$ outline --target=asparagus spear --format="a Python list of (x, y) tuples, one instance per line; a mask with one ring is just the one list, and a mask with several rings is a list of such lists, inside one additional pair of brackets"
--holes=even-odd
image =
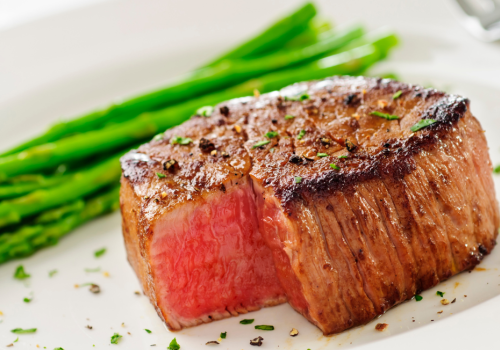
[(28, 256), (43, 247), (56, 244), (60, 238), (77, 227), (96, 217), (117, 209), (119, 206), (119, 187), (117, 186), (106, 192), (86, 201), (83, 207), (58, 221), (47, 225), (39, 224), (37, 225), (25, 226), (14, 232), (0, 235), (0, 263), (16, 258)]
[(0, 227), (12, 224), (19, 223), (21, 219), (41, 212), (47, 209), (53, 208), (89, 195), (108, 185), (115, 183), (119, 180), (121, 173), (119, 159), (123, 152), (112, 157), (88, 169), (75, 173), (71, 181), (66, 182), (48, 189), (37, 190), (27, 195), (14, 199), (0, 202)]
[(264, 53), (278, 49), (285, 45), (289, 38), (296, 36), (308, 29), (309, 22), (316, 14), (316, 9), (312, 3), (307, 3), (288, 16), (275, 23), (260, 34), (232, 50), (224, 54), (207, 65), (213, 65), (227, 59), (246, 58), (263, 54)]
[(250, 95), (256, 89), (262, 92), (272, 91), (301, 80), (319, 79), (330, 75), (347, 74), (352, 74), (362, 71), (385, 56), (388, 49), (396, 44), (398, 39), (393, 35), (388, 35), (372, 42), (371, 44), (325, 58), (307, 65), (278, 72), (272, 73), (231, 88), (155, 112), (145, 113), (138, 118), (126, 122), (83, 134), (70, 137), (51, 143), (35, 147), (20, 153), (0, 158), (0, 180), (16, 175), (50, 168), (70, 159), (81, 159), (101, 152), (119, 149), (150, 137), (185, 120), (201, 105), (211, 105), (233, 98)]
[[(260, 70), (253, 73), (247, 72), (250, 76), (243, 77), (232, 74), (232, 66), (225, 63), (217, 65), (213, 63), (209, 66), (197, 70), (182, 77), (172, 84), (162, 89), (142, 95), (91, 113), (75, 119), (58, 123), (40, 136), (23, 143), (3, 153), (3, 156), (13, 154), (35, 146), (51, 142), (71, 134), (86, 132), (100, 128), (108, 123), (128, 120), (144, 112), (163, 108), (174, 103), (178, 103), (198, 96), (234, 85), (240, 80), (264, 73)], [(310, 19), (316, 14), (313, 4), (306, 4), (291, 15), (286, 17), (272, 26), (263, 33), (245, 43), (230, 53), (222, 56), (217, 61), (228, 59), (239, 59), (251, 53), (261, 53), (272, 47), (279, 48), (279, 44), (285, 45), (288, 40), (296, 36), (308, 28)]]
[(81, 211), (85, 207), (85, 202), (81, 199), (77, 200), (77, 201), (69, 203), (57, 208), (45, 211), (35, 218), (34, 222), (38, 224), (50, 223), (57, 221), (70, 214)]
[(0, 199), (4, 199), (16, 197), (29, 193), (35, 190), (51, 187), (62, 183), (68, 180), (72, 176), (66, 175), (59, 175), (50, 177), (38, 176), (39, 181), (24, 182), (4, 185), (0, 186)]

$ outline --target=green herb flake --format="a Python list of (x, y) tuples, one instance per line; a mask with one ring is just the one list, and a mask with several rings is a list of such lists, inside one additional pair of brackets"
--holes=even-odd
[(377, 111), (373, 111), (369, 114), (372, 115), (376, 116), (389, 120), (395, 120), (399, 119), (399, 116), (393, 115), (388, 114)]
[(22, 300), (26, 303), (30, 303), (33, 299), (34, 298), (28, 298), (26, 297)]
[(493, 170), (493, 171), (495, 174), (499, 174), (500, 172), (500, 165), (497, 165)]
[(337, 157), (340, 159), (345, 159), (349, 157), (346, 155), (342, 155)]
[(19, 265), (16, 269), (16, 270), (14, 274), (14, 278), (21, 280), (23, 280), (30, 277), (31, 275), (25, 272), (24, 267), (23, 265)]
[(24, 334), (35, 333), (37, 330), (37, 328), (25, 329), (19, 328), (18, 328), (11, 330), (12, 333), (19, 334)]
[(432, 119), (422, 119), (411, 127), (410, 130), (413, 132), (415, 132), (421, 129), (433, 124), (437, 122), (436, 120)]
[(290, 120), (295, 118), (295, 116), (291, 115), (285, 115), (284, 119), (286, 120)]
[(305, 130), (300, 130), (299, 135), (298, 133), (297, 139), (301, 140), (304, 136), (305, 136), (306, 132)]
[(54, 348), (54, 350), (65, 350), (61, 347), (57, 347), (59, 348)]
[(278, 132), (276, 131), (270, 131), (268, 132), (264, 135), (265, 137), (270, 139), (275, 137), (278, 136)]
[(179, 344), (177, 342), (175, 337), (170, 343), (167, 349), (170, 350), (179, 350), (181, 348)]
[(212, 106), (203, 106), (196, 111), (196, 115), (198, 115), (206, 117), (210, 117), (212, 114), (214, 110), (214, 107)]
[(438, 296), (443, 297), (445, 293), (446, 292), (437, 291), (436, 294)]
[(402, 95), (402, 91), (400, 90), (396, 92), (392, 97), (393, 100), (395, 100), (401, 96)]
[(156, 174), (158, 178), (165, 178), (166, 176), (166, 175), (162, 173), (158, 173), (158, 171)]
[(317, 156), (321, 158), (326, 157), (329, 155), (325, 153), (317, 153)]
[(257, 325), (256, 324), (255, 329), (262, 330), (270, 331), (274, 330), (274, 326), (270, 325)]
[(152, 140), (155, 141), (163, 140), (164, 134), (162, 133), (155, 135)]
[(95, 268), (87, 268), (83, 269), (86, 270), (84, 271), (90, 273), (97, 272), (98, 272), (102, 269), (99, 267)]
[(266, 145), (270, 143), (270, 141), (266, 140), (262, 141), (260, 141), (253, 145), (252, 148), (253, 149)]
[(302, 101), (310, 99), (310, 98), (309, 94), (305, 93), (303, 94), (299, 97), (300, 101)]
[(254, 321), (254, 319), (244, 319), (239, 322), (241, 324), (252, 324)]
[(111, 344), (118, 344), (119, 340), (123, 337), (119, 334), (117, 333), (114, 333), (111, 337)]
[(16, 340), (13, 341), (13, 343), (15, 343), (19, 341), (19, 337), (17, 337)]
[(192, 139), (190, 138), (186, 138), (179, 136), (175, 136), (171, 138), (170, 143), (172, 144), (187, 145), (191, 143), (192, 141)]
[(301, 183), (302, 179), (303, 178), (299, 176), (295, 176), (294, 179), (295, 183)]
[(330, 166), (331, 168), (336, 170), (340, 170), (340, 167), (333, 163), (331, 163)]
[(415, 299), (417, 302), (422, 300), (424, 298), (420, 295), (415, 295)]
[(58, 271), (59, 270), (54, 270), (56, 269), (49, 271), (49, 277), (53, 277)]
[(94, 255), (97, 259), (98, 258), (105, 254), (106, 252), (106, 248), (101, 248), (103, 249), (100, 249), (94, 252)]
[(152, 332), (152, 331), (148, 329), (144, 329), (147, 333), (151, 334)]
[(221, 340), (222, 339), (226, 339), (227, 335), (227, 332), (221, 332), (220, 335)]

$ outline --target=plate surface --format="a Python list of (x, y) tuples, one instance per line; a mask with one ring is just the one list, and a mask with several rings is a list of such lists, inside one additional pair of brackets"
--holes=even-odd
[[(330, 337), (323, 337), (321, 333), (287, 305), (265, 309), (242, 317), (228, 319), (174, 333), (167, 331), (146, 297), (133, 292), (141, 290), (137, 279), (127, 262), (121, 234), (119, 213), (95, 221), (75, 231), (54, 247), (43, 250), (32, 257), (0, 265), (0, 350), (18, 338), (9, 331), (15, 328), (38, 328), (36, 334), (19, 336), (14, 349), (58, 348), (79, 349), (110, 347), (110, 337), (116, 332), (124, 336), (118, 346), (123, 349), (165, 348), (175, 336), (183, 349), (204, 349), (207, 341), (216, 340), (221, 332), (228, 331), (228, 336), (217, 349), (253, 349), (248, 340), (259, 335), (265, 337), (263, 349), (326, 349), (350, 347), (377, 349), (403, 347), (409, 349), (453, 347), (463, 349), (480, 344), (488, 348), (496, 344), (500, 301), (500, 248), (482, 261), (481, 269), (459, 275), (422, 294), (423, 300), (406, 302), (367, 325)], [(174, 76), (194, 67), (225, 47), (229, 46), (293, 5), (284, 1), (237, 3), (217, 0), (209, 5), (192, 2), (156, 2), (112, 1), (54, 17), (0, 33), (0, 76), (5, 77), (0, 83), (0, 148), (4, 148), (41, 130), (52, 121), (97, 107), (114, 99), (159, 86)], [(339, 2), (321, 3), (324, 11), (338, 23), (360, 20), (374, 28), (384, 23), (391, 24), (402, 37), (402, 45), (390, 60), (378, 66), (373, 73), (395, 72), (405, 81), (434, 87), (469, 97), (472, 111), (478, 118), (486, 131), (493, 163), (500, 163), (500, 48), (473, 41), (453, 20), (443, 4), (430, 1), (403, 2), (395, 1), (360, 1), (363, 6)], [(276, 329), (271, 332), (258, 331), (238, 323), (242, 318), (255, 318), (255, 324), (272, 324)], [(22, 263), (31, 277), (26, 283), (12, 279), (15, 268)], [(97, 283), (103, 291), (96, 295), (74, 284)], [(436, 294), (437, 289), (446, 293), (446, 298), (457, 302), (442, 307)], [(377, 322), (389, 323), (389, 330), (381, 334), (373, 329)], [(101, 258), (95, 258), (93, 252), (104, 247), (108, 250)], [(297, 328), (301, 334), (293, 339), (287, 334), (292, 327)], [(68, 38), (77, 39), (80, 45), (66, 46)], [(23, 297), (34, 297), (30, 304), (23, 303)], [(55, 269), (59, 272), (49, 278), (49, 271)], [(500, 189), (500, 182), (495, 177), (496, 189)], [(97, 267), (100, 272), (84, 272)], [(196, 5), (199, 11), (189, 12)], [(86, 25), (92, 19), (92, 29)]]

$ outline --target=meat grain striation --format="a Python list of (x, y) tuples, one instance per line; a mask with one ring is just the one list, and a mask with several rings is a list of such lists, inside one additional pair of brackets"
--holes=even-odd
[[(286, 302), (328, 335), (367, 322), (398, 304), (462, 271), (472, 269), (493, 249), (499, 225), (499, 216), (486, 140), (480, 124), (470, 111), (468, 99), (390, 80), (346, 77), (334, 77), (326, 80), (296, 84), (274, 93), (228, 101), (217, 106), (211, 117), (197, 116), (121, 158), (123, 171), (121, 197), (124, 236), (129, 259), (153, 305), (171, 330), (176, 330)], [(410, 128), (422, 120), (434, 120), (432, 124), (414, 132)]]

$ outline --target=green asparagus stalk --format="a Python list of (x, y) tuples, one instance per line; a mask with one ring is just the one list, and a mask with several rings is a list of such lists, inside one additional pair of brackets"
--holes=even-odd
[(66, 181), (72, 177), (69, 175), (61, 175), (49, 177), (45, 177), (40, 175), (41, 176), (37, 176), (38, 180), (37, 181), (23, 182), (4, 185), (0, 186), (0, 199), (5, 199), (22, 196), (35, 190), (47, 188), (60, 184)]
[(232, 50), (224, 54), (208, 64), (208, 66), (216, 64), (229, 59), (234, 59), (254, 57), (272, 51), (279, 49), (284, 46), (290, 37), (298, 36), (308, 29), (310, 20), (316, 15), (316, 10), (313, 4), (307, 2), (306, 4), (288, 16), (282, 19), (271, 26), (258, 35)]
[(74, 174), (71, 180), (50, 188), (35, 191), (27, 195), (14, 199), (0, 202), (0, 227), (18, 223), (24, 218), (61, 205), (67, 203), (74, 201), (98, 191), (99, 189), (117, 182), (121, 175), (119, 159), (123, 152), (112, 157), (92, 167)]
[(230, 53), (222, 56), (216, 61), (226, 61), (221, 64), (212, 64), (183, 76), (172, 84), (162, 89), (112, 105), (104, 109), (95, 111), (81, 117), (56, 124), (43, 134), (17, 146), (3, 153), (2, 156), (13, 154), (35, 146), (58, 140), (68, 135), (90, 131), (100, 128), (111, 122), (120, 122), (128, 120), (144, 112), (160, 109), (172, 104), (181, 102), (207, 93), (226, 88), (250, 77), (265, 73), (265, 70), (248, 71), (237, 74), (232, 73), (233, 66), (226, 59), (240, 59), (253, 53), (258, 54), (267, 50), (271, 47), (278, 48), (310, 27), (310, 20), (316, 13), (313, 4), (306, 4), (291, 15), (286, 17), (272, 26), (263, 33), (245, 43)]
[(56, 244), (60, 238), (79, 226), (96, 217), (115, 210), (119, 207), (119, 187), (117, 186), (91, 199), (85, 201), (84, 206), (64, 217), (60, 220), (49, 224), (40, 224), (21, 227), (20, 229), (12, 233), (7, 233), (0, 235), (0, 263), (17, 258), (25, 257), (44, 247)]
[(179, 124), (184, 121), (201, 105), (212, 105), (233, 98), (250, 95), (257, 89), (262, 92), (272, 91), (301, 80), (319, 79), (330, 75), (349, 74), (358, 73), (379, 60), (386, 55), (386, 51), (397, 43), (396, 36), (388, 35), (367, 45), (322, 59), (304, 66), (272, 73), (231, 88), (155, 112), (146, 113), (133, 120), (94, 131), (70, 137), (51, 143), (35, 147), (20, 153), (0, 158), (0, 179), (51, 168), (70, 159), (82, 159), (106, 151), (110, 151), (122, 148), (150, 137), (166, 129)]
[(48, 210), (43, 212), (35, 218), (34, 222), (38, 224), (42, 224), (54, 222), (59, 220), (71, 213), (78, 212), (82, 210), (85, 206), (85, 202), (81, 199), (64, 205), (60, 207)]

